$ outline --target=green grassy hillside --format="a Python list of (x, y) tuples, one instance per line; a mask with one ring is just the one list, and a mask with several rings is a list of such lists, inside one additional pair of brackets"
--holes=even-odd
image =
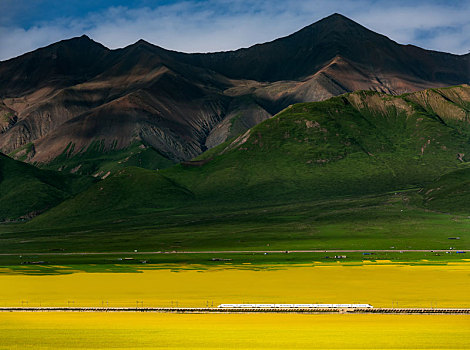
[(470, 168), (464, 168), (450, 173), (443, 176), (437, 181), (423, 188), (421, 192), (424, 199), (424, 205), (428, 208), (438, 211), (445, 212), (466, 214), (470, 214)]
[(124, 218), (156, 211), (172, 208), (193, 199), (192, 193), (178, 185), (158, 172), (136, 167), (129, 167), (118, 171), (108, 178), (92, 186), (72, 199), (66, 201), (39, 218), (34, 225), (44, 222), (58, 226), (71, 221), (82, 222), (85, 216), (87, 224), (102, 221), (120, 221)]
[[(465, 156), (459, 160), (458, 154), (470, 154), (470, 125), (467, 120), (470, 108), (465, 103), (453, 102), (436, 90), (431, 98), (447, 106), (434, 109), (429, 104), (424, 107), (415, 102), (425, 99), (414, 94), (398, 97), (364, 91), (333, 98), (323, 102), (298, 104), (290, 107), (271, 119), (258, 125), (236, 139), (204, 154), (199, 158), (211, 160), (202, 167), (189, 167), (179, 166), (168, 170), (165, 174), (193, 192), (200, 200), (214, 201), (269, 201), (306, 200), (351, 195), (378, 193), (423, 185), (454, 169), (465, 160)], [(453, 89), (468, 95), (470, 87), (457, 87)]]
[(87, 175), (91, 175), (101, 178), (106, 177), (118, 170), (126, 167), (135, 166), (154, 170), (168, 168), (176, 163), (168, 159), (151, 147), (146, 146), (140, 142), (136, 142), (127, 148), (121, 149), (105, 149), (103, 142), (94, 142), (85, 150), (74, 154), (74, 145), (70, 144), (62, 154), (51, 162), (41, 165), (42, 168), (53, 170), (59, 170), (63, 172)]
[(0, 221), (10, 220), (25, 219), (31, 218), (48, 209), (56, 205), (66, 199), (84, 190), (93, 182), (93, 178), (67, 175), (57, 172), (37, 169), (33, 166), (14, 160), (0, 153)]
[[(194, 161), (157, 171), (133, 167), (120, 169), (76, 196), (65, 201), (26, 224), (0, 227), (2, 246), (9, 251), (90, 251), (242, 249), (338, 249), (445, 249), (449, 246), (448, 237), (457, 236), (462, 238), (454, 246), (459, 249), (470, 247), (468, 217), (447, 213), (470, 214), (466, 193), (468, 166), (466, 155), (470, 154), (470, 135), (469, 116), (470, 86), (445, 89), (437, 89), (395, 97), (379, 93), (361, 91), (319, 102), (294, 105), (232, 140), (210, 150)], [(26, 246), (18, 238), (29, 242)]]
[(148, 211), (179, 207), (253, 207), (271, 204), (280, 204), (359, 196), (422, 187), (446, 173), (465, 165), (465, 154), (470, 154), (470, 125), (467, 120), (469, 114), (470, 86), (439, 89), (396, 97), (378, 93), (361, 91), (319, 102), (294, 105), (235, 139), (205, 153), (197, 161), (156, 172), (131, 169), (111, 176), (75, 198), (67, 201), (37, 219), (36, 223), (80, 221), (82, 216), (95, 221), (109, 220), (111, 212), (124, 216), (137, 211)]

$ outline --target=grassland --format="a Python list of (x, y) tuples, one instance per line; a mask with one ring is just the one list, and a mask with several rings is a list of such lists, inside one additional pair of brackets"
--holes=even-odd
[(0, 349), (55, 349), (59, 348), (102, 349), (106, 348), (121, 349), (330, 349), (465, 349), (470, 341), (470, 316), (419, 315), (268, 315), (264, 314), (240, 315), (189, 315), (155, 314), (86, 314), (52, 313), (33, 314), (29, 313), (0, 313)]
[[(469, 254), (425, 252), (381, 252), (363, 253), (359, 252), (337, 253), (297, 253), (291, 252), (287, 254), (281, 253), (252, 253), (248, 252), (232, 253), (166, 253), (156, 254), (141, 252), (136, 253), (130, 252), (114, 253), (60, 255), (53, 253), (42, 255), (36, 253), (19, 255), (0, 255), (0, 268), (7, 268), (16, 272), (31, 275), (44, 275), (70, 273), (72, 271), (97, 272), (134, 272), (138, 271), (147, 264), (157, 265), (164, 268), (169, 265), (196, 265), (210, 267), (226, 266), (225, 260), (235, 267), (245, 268), (249, 265), (260, 267), (275, 267), (286, 264), (308, 264), (314, 261), (325, 263), (338, 262), (361, 264), (367, 259), (367, 263), (378, 264), (384, 261), (390, 261), (397, 263), (427, 265), (433, 264), (442, 265), (450, 263), (457, 263), (470, 260), (463, 257)], [(333, 258), (338, 254), (346, 256), (346, 258), (338, 259)], [(35, 262), (43, 262), (36, 264), (25, 264), (26, 261)]]
[[(411, 260), (442, 258), (433, 254), (411, 255), (397, 253), (402, 249), (447, 249), (452, 246), (456, 249), (468, 249), (470, 245), (470, 220), (467, 216), (433, 212), (421, 208), (415, 203), (419, 198), (415, 192), (401, 192), (383, 195), (297, 203), (254, 207), (213, 207), (203, 206), (196, 208), (143, 210), (132, 208), (133, 201), (141, 202), (146, 194), (152, 194), (149, 190), (144, 193), (130, 191), (126, 201), (116, 199), (115, 209), (109, 209), (105, 215), (113, 219), (103, 222), (56, 222), (55, 228), (41, 227), (39, 220), (23, 225), (0, 225), (0, 253), (18, 254), (14, 256), (0, 256), (0, 264), (19, 264), (25, 261), (47, 261), (58, 264), (80, 263), (76, 257), (53, 257), (54, 253), (81, 252), (108, 252), (210, 250), (282, 250), (305, 249), (349, 249), (353, 250), (384, 249), (396, 248), (397, 254), (387, 254), (372, 258)], [(192, 257), (175, 256), (167, 257), (143, 256), (137, 258), (148, 259), (153, 262), (198, 262), (210, 260), (209, 256)], [(298, 261), (323, 258), (324, 256), (289, 255), (284, 257), (278, 255), (263, 257), (266, 261)], [(82, 263), (114, 263), (123, 255), (111, 255), (107, 257), (87, 257)], [(39, 252), (52, 254), (48, 257), (33, 256)], [(460, 237), (460, 240), (449, 240), (448, 237)], [(354, 259), (362, 260), (359, 253)], [(153, 187), (155, 191), (163, 191), (158, 187)], [(123, 212), (135, 214), (125, 216)], [(121, 204), (123, 209), (115, 210)]]

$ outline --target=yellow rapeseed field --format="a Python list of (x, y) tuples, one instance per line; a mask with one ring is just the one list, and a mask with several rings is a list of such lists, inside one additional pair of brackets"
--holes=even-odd
[(275, 270), (234, 268), (230, 269), (214, 268), (199, 270), (190, 267), (175, 269), (154, 269), (147, 267), (140, 273), (77, 273), (62, 275), (51, 275), (35, 276), (16, 274), (9, 274), (7, 270), (0, 274), (0, 306), (103, 306), (192, 306), (199, 307), (224, 303), (367, 303), (377, 307), (470, 307), (470, 263), (463, 262), (445, 265), (367, 264), (358, 265), (338, 264), (314, 264), (307, 266), (286, 266)]
[(175, 314), (121, 313), (21, 313), (0, 313), (0, 349), (147, 349), (151, 348), (162, 349), (467, 349), (470, 342), (470, 316), (458, 315), (346, 315), (258, 314)]

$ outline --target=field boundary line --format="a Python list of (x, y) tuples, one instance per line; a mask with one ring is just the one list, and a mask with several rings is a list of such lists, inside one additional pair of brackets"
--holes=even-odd
[(400, 250), (396, 249), (380, 250), (331, 250), (293, 250), (287, 249), (285, 250), (236, 250), (204, 251), (157, 251), (137, 252), (133, 251), (129, 252), (46, 252), (4, 253), (0, 253), (0, 256), (13, 256), (22, 255), (27, 256), (31, 255), (44, 256), (71, 256), (75, 255), (79, 256), (94, 255), (141, 255), (174, 254), (233, 254), (256, 253), (271, 253), (275, 254), (296, 253), (387, 253), (392, 252), (396, 253), (421, 252), (428, 252), (443, 253), (447, 252), (451, 253), (460, 252), (470, 252), (470, 249), (439, 249), (417, 250)]

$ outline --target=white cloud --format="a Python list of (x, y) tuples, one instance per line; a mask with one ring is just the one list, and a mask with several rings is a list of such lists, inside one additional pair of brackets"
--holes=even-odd
[(425, 2), (412, 6), (408, 2), (400, 1), (391, 2), (387, 1), (360, 0), (356, 1), (326, 0), (261, 0), (257, 1), (241, 0), (208, 0), (203, 2), (197, 1), (183, 1), (153, 8), (147, 7), (132, 9), (124, 7), (111, 7), (104, 11), (92, 13), (80, 18), (60, 18), (52, 22), (39, 23), (28, 29), (9, 26), (0, 27), (0, 59), (6, 59), (65, 38), (87, 34), (95, 40), (111, 48), (124, 47), (142, 38), (157, 45), (170, 49), (188, 52), (200, 52), (230, 50), (272, 40), (289, 34), (334, 12), (339, 12), (373, 30), (388, 36), (395, 41), (406, 44), (410, 43), (430, 49), (460, 53), (467, 53), (469, 49), (470, 1), (459, 1), (456, 7), (442, 3)]

